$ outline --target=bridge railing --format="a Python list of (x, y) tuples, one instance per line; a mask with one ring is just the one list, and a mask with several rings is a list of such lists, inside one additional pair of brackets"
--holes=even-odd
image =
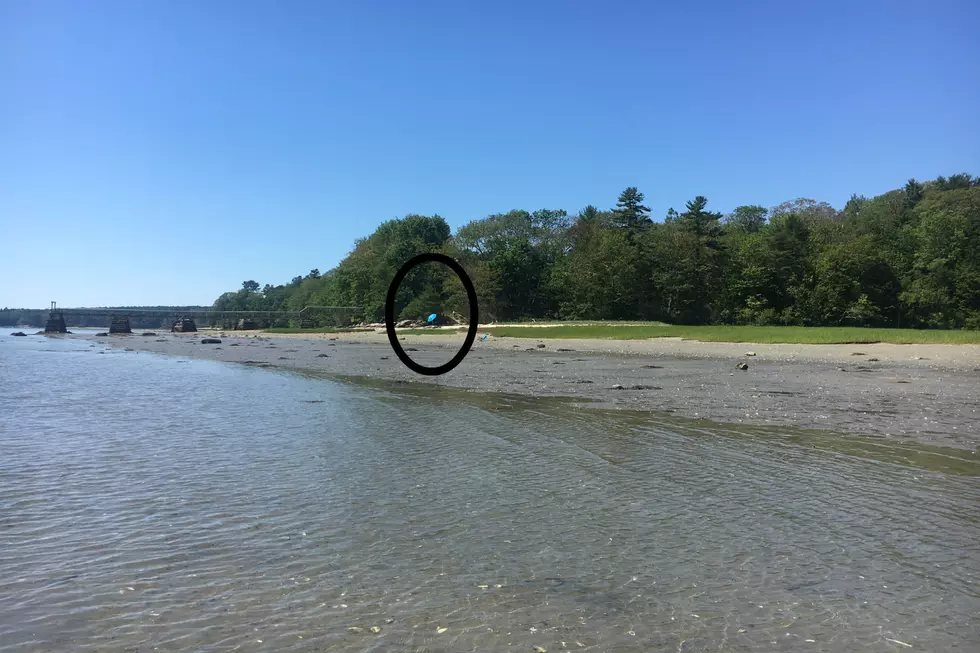
[(316, 321), (316, 315), (327, 313), (340, 321), (349, 320), (362, 314), (364, 308), (356, 306), (340, 306), (312, 305), (297, 311), (266, 311), (256, 310), (234, 311), (205, 310), (155, 309), (72, 308), (64, 308), (56, 310), (66, 317), (83, 318), (101, 318), (126, 317), (136, 319), (174, 319), (185, 317), (210, 324), (218, 321), (249, 319), (264, 322), (273, 323), (284, 320), (297, 323)]

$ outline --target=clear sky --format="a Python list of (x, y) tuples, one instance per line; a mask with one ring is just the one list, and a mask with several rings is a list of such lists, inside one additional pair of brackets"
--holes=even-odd
[(445, 2), (184, 0), (0, 0), (0, 247), (5, 280), (0, 286), (0, 307), (173, 304), (208, 303), (247, 279), (280, 284), (315, 267), (325, 272), (383, 220), (414, 213), (442, 215), (455, 229), (467, 221), (511, 209), (611, 207), (624, 186), (638, 185), (657, 218), (700, 193), (720, 212), (748, 202), (768, 206), (803, 195), (841, 207), (853, 191), (870, 196), (900, 186), (910, 177), (927, 179), (962, 171), (980, 174), (980, 3), (975, 0), (770, 2), (452, 1)]

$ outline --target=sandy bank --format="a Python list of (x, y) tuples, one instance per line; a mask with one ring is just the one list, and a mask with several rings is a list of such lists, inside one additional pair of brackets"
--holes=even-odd
[[(107, 345), (168, 355), (306, 370), (337, 376), (353, 376), (535, 396), (567, 396), (601, 406), (655, 411), (720, 422), (792, 426), (823, 429), (976, 450), (980, 437), (980, 345), (761, 345), (693, 342), (670, 339), (631, 341), (571, 339), (491, 338), (477, 342), (463, 363), (447, 375), (423, 378), (407, 369), (391, 351), (385, 332), (337, 334), (223, 334), (221, 345), (202, 345), (200, 334), (161, 334), (155, 337), (126, 336), (93, 338)], [(414, 359), (425, 365), (441, 364), (451, 358), (464, 339), (459, 333), (403, 337), (403, 345)], [(740, 362), (748, 363), (748, 371), (735, 369)]]
[[(883, 343), (858, 345), (792, 344), (764, 344), (691, 341), (678, 338), (658, 338), (642, 340), (580, 339), (491, 338), (474, 346), (481, 349), (508, 350), (534, 348), (543, 343), (548, 350), (571, 349), (584, 353), (691, 358), (704, 358), (747, 359), (746, 353), (755, 353), (760, 360), (791, 362), (819, 362), (849, 364), (875, 358), (879, 361), (911, 367), (973, 371), (980, 374), (980, 345), (912, 344), (895, 344)], [(331, 334), (262, 334), (263, 337), (388, 344), (387, 336), (383, 329), (373, 332), (358, 332)], [(436, 335), (404, 336), (407, 343), (460, 347), (465, 335), (455, 331), (445, 331)]]

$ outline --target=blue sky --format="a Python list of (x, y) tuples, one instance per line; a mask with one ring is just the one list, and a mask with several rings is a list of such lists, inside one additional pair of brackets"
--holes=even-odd
[(207, 303), (247, 279), (279, 284), (314, 267), (327, 271), (382, 221), (410, 213), (441, 214), (455, 228), (470, 220), (512, 209), (610, 207), (624, 186), (639, 185), (657, 217), (700, 193), (720, 212), (748, 202), (769, 205), (804, 195), (841, 207), (853, 191), (870, 196), (899, 186), (909, 177), (928, 179), (961, 171), (980, 174), (980, 68), (980, 2), (964, 1), (736, 2), (489, 2), (111, 1), (0, 0), (0, 230), (6, 282), (0, 286), (0, 306), (159, 304)]

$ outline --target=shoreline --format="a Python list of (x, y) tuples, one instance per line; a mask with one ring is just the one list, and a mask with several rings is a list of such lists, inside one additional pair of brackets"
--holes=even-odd
[[(831, 362), (849, 365), (875, 357), (879, 362), (927, 368), (972, 371), (977, 373), (980, 385), (980, 344), (888, 343), (836, 344), (718, 342), (668, 337), (628, 340), (592, 338), (491, 337), (484, 341), (475, 343), (474, 348), (506, 350), (536, 348), (540, 344), (546, 345), (543, 349), (555, 352), (560, 349), (573, 349), (581, 353), (622, 355), (661, 356), (681, 358), (718, 358), (751, 360), (745, 354), (753, 352), (760, 358), (782, 361), (817, 362)], [(258, 332), (252, 337), (310, 340), (328, 340), (389, 345), (384, 328), (371, 331), (324, 333), (272, 333)], [(457, 348), (463, 344), (464, 335), (447, 330), (443, 333), (404, 336), (403, 340), (415, 344), (431, 344)], [(234, 332), (221, 331), (222, 337), (244, 337)]]
[[(423, 377), (407, 369), (391, 349), (384, 330), (327, 334), (281, 334), (229, 332), (113, 336), (67, 335), (134, 351), (325, 374), (339, 378), (354, 377), (531, 397), (563, 397), (579, 401), (582, 406), (631, 410), (742, 425), (781, 426), (864, 435), (889, 441), (951, 447), (976, 452), (980, 441), (980, 345), (894, 344), (852, 345), (801, 345), (700, 342), (669, 338), (634, 341), (581, 339), (491, 338), (476, 342), (466, 359), (453, 372), (437, 377)], [(401, 338), (406, 351), (422, 365), (439, 365), (453, 356), (463, 341), (463, 334), (448, 333), (436, 335), (406, 335)], [(205, 336), (222, 339), (221, 345), (200, 344)], [(735, 369), (736, 363), (747, 363), (748, 370)]]

